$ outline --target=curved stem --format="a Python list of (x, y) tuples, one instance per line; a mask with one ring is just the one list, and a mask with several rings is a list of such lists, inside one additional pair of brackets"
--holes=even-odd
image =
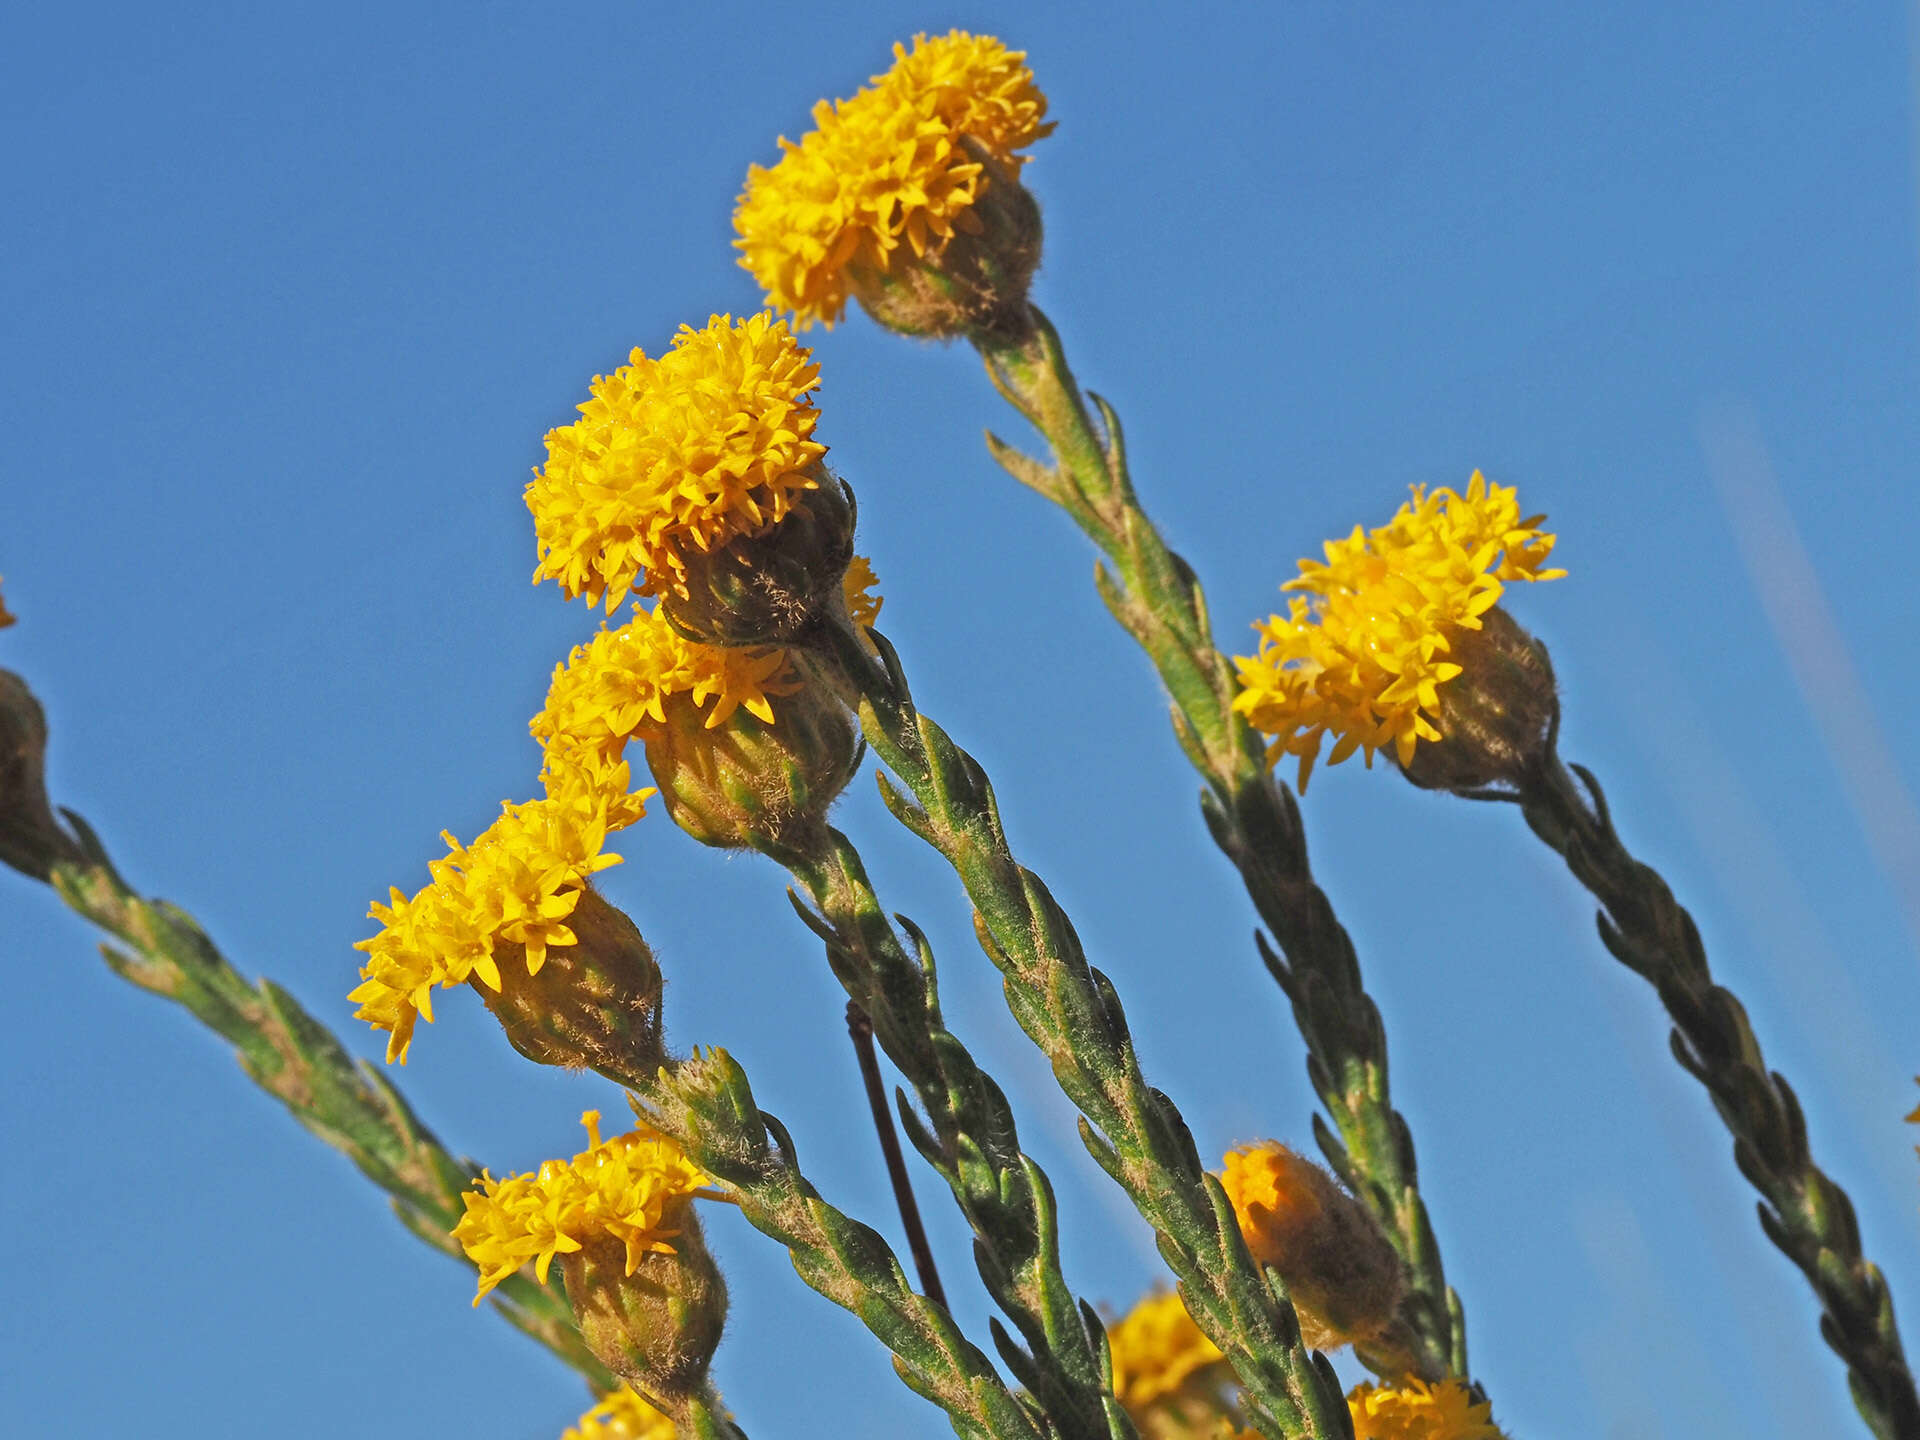
[(1783, 1076), (1768, 1069), (1743, 1008), (1733, 994), (1713, 980), (1697, 927), (1657, 872), (1630, 856), (1617, 835), (1597, 781), (1577, 766), (1584, 793), (1552, 751), (1515, 796), (1533, 832), (1564, 858), (1570, 871), (1600, 901), (1600, 938), (1614, 956), (1654, 986), (1674, 1026), (1670, 1044), (1676, 1061), (1704, 1086), (1734, 1141), (1735, 1162), (1762, 1197), (1757, 1213), (1767, 1237), (1803, 1271), (1822, 1306), (1820, 1333), (1847, 1365), (1850, 1389), (1867, 1426), (1882, 1440), (1920, 1440), (1920, 1407), (1883, 1276), (1862, 1252), (1856, 1217), (1847, 1193), (1812, 1161), (1801, 1105)]

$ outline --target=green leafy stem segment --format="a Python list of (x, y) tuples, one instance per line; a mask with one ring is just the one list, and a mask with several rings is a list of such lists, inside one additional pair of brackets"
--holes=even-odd
[(1920, 1403), (1897, 1329), (1890, 1295), (1879, 1269), (1863, 1257), (1855, 1213), (1847, 1194), (1812, 1161), (1802, 1108), (1784, 1077), (1768, 1069), (1742, 1005), (1728, 990), (1714, 982), (1695, 922), (1655, 871), (1633, 858), (1619, 841), (1600, 787), (1588, 771), (1576, 766), (1584, 794), (1551, 748), (1514, 798), (1535, 834), (1563, 857), (1569, 869), (1603, 906), (1597, 923), (1603, 943), (1618, 960), (1652, 984), (1674, 1025), (1670, 1044), (1677, 1062), (1704, 1086), (1733, 1138), (1736, 1163), (1761, 1196), (1757, 1216), (1766, 1235), (1807, 1276), (1822, 1306), (1821, 1334), (1847, 1365), (1853, 1399), (1872, 1432), (1883, 1440), (1920, 1440)]
[(798, 1273), (808, 1285), (856, 1315), (893, 1353), (895, 1369), (908, 1386), (946, 1411), (957, 1433), (969, 1440), (1049, 1440), (1050, 1431), (1002, 1381), (988, 1358), (965, 1338), (944, 1308), (912, 1290), (895, 1255), (878, 1233), (827, 1204), (801, 1173), (791, 1138), (779, 1121), (757, 1108), (744, 1071), (725, 1051), (715, 1049), (649, 1074), (626, 1077), (648, 1121), (676, 1140), (699, 1167), (728, 1188), (749, 1223), (787, 1248)]
[(1272, 1440), (1334, 1440), (1352, 1433), (1341, 1388), (1327, 1360), (1302, 1345), (1296, 1318), (1277, 1275), (1255, 1267), (1223, 1189), (1203, 1168), (1189, 1132), (1169, 1098), (1148, 1085), (1139, 1067), (1118, 996), (1107, 978), (1088, 964), (1072, 925), (1039, 878), (1018, 864), (1009, 849), (985, 770), (915, 707), (896, 654), (880, 632), (869, 630), (877, 660), (843, 615), (824, 627), (806, 661), (858, 711), (867, 741), (913, 796), (881, 777), (882, 794), (895, 816), (949, 860), (973, 902), (978, 939), (1003, 974), (1005, 993), (1015, 1020), (1048, 1057), (1061, 1088), (1083, 1113), (1082, 1137), (1093, 1157), (1127, 1193), (1158, 1234), (1161, 1252), (1178, 1277), (1186, 1308), (1234, 1364), (1252, 1421)]
[[(422, 1241), (468, 1265), (450, 1230), (465, 1211), (461, 1196), (479, 1176), (479, 1167), (450, 1153), (427, 1129), (393, 1085), (366, 1062), (355, 1062), (335, 1036), (270, 979), (250, 983), (224, 958), (192, 916), (172, 904), (140, 898), (122, 880), (92, 829), (70, 811), (64, 812), (76, 838), (75, 857), (52, 864), (50, 883), (70, 908), (117, 939), (100, 947), (109, 967), (133, 984), (178, 1003), (237, 1048), (242, 1067), (252, 1080), (283, 1103), (308, 1130), (341, 1152), (389, 1196), (400, 1221)], [(497, 1312), (585, 1377), (597, 1393), (606, 1394), (620, 1384), (584, 1346), (561, 1288), (520, 1273), (503, 1282), (490, 1297)]]
[(1279, 954), (1257, 935), (1261, 956), (1287, 997), (1307, 1048), (1309, 1076), (1338, 1130), (1337, 1138), (1316, 1115), (1315, 1136), (1332, 1167), (1382, 1224), (1407, 1270), (1408, 1288), (1392, 1352), (1362, 1354), (1385, 1374), (1410, 1368), (1425, 1379), (1468, 1375), (1464, 1318), (1457, 1295), (1446, 1284), (1438, 1244), (1420, 1194), (1412, 1134), (1391, 1100), (1385, 1035), (1378, 1009), (1364, 987), (1353, 944), (1312, 875), (1297, 801), (1273, 779), (1260, 738), (1232, 708), (1237, 686), (1231, 662), (1216, 648), (1202, 587), (1190, 566), (1168, 547), (1139, 503), (1130, 478), (1120, 422), (1098, 395), (1081, 396), (1053, 325), (1035, 309), (1033, 333), (1021, 340), (980, 345), (993, 384), (1047, 441), (1055, 461), (1050, 467), (988, 435), (989, 450), (1010, 474), (1065, 509), (1107, 557), (1096, 568), (1096, 586), (1112, 613), (1148, 654), (1171, 697), (1173, 726), (1182, 749), (1206, 783), (1201, 806), (1214, 840), (1238, 868), (1259, 917), (1279, 943)]
[(852, 999), (867, 1013), (883, 1049), (913, 1086), (927, 1114), (923, 1123), (902, 1094), (897, 1097), (902, 1121), (916, 1148), (944, 1179), (974, 1232), (976, 1264), (987, 1289), (1027, 1342), (1024, 1351), (995, 1319), (992, 1334), (1001, 1357), (1065, 1440), (1128, 1440), (1134, 1427), (1113, 1401), (1102, 1327), (1096, 1313), (1073, 1295), (1060, 1268), (1053, 1188), (1038, 1165), (1021, 1150), (1014, 1116), (1003, 1092), (941, 1020), (932, 950), (922, 933), (903, 916), (894, 917), (914, 945), (910, 952), (874, 893), (858, 851), (842, 833), (822, 826), (809, 844), (784, 848), (786, 863), (819, 908), (810, 910), (795, 897), (795, 908), (825, 944), (830, 965)]

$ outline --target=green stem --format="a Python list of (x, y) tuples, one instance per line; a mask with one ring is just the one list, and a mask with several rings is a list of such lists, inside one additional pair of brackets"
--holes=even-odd
[[(395, 1087), (370, 1065), (354, 1061), (335, 1036), (272, 980), (249, 982), (224, 958), (192, 916), (167, 902), (142, 899), (123, 882), (92, 830), (72, 812), (64, 812), (78, 838), (78, 858), (52, 864), (51, 885), (71, 909), (121, 942), (100, 947), (109, 967), (133, 984), (178, 1003), (237, 1048), (242, 1068), (255, 1083), (281, 1101), (307, 1129), (343, 1153), (390, 1197), (400, 1222), (426, 1243), (468, 1265), (450, 1230), (465, 1211), (461, 1196), (479, 1178), (479, 1167), (450, 1153), (422, 1123)], [(520, 1273), (503, 1282), (490, 1297), (494, 1308), (510, 1323), (544, 1345), (604, 1395), (619, 1383), (585, 1347), (561, 1290)]]
[(797, 1272), (807, 1284), (857, 1316), (895, 1355), (895, 1369), (906, 1384), (947, 1412), (958, 1433), (969, 1440), (1050, 1440), (1045, 1417), (1006, 1387), (986, 1356), (966, 1340), (944, 1308), (913, 1291), (895, 1255), (878, 1233), (827, 1204), (802, 1174), (790, 1136), (777, 1120), (757, 1108), (744, 1071), (725, 1051), (715, 1049), (648, 1075), (621, 1076), (640, 1098), (646, 1120), (677, 1141), (697, 1165), (729, 1189), (749, 1223), (787, 1247)]
[(1279, 954), (1256, 936), (1266, 966), (1286, 995), (1307, 1048), (1309, 1077), (1332, 1118), (1337, 1137), (1315, 1116), (1316, 1137), (1330, 1164), (1385, 1228), (1408, 1273), (1397, 1344), (1365, 1357), (1391, 1379), (1407, 1368), (1429, 1380), (1469, 1373), (1460, 1300), (1447, 1286), (1437, 1241), (1420, 1194), (1411, 1129), (1392, 1105), (1385, 1034), (1378, 1009), (1364, 987), (1352, 941), (1310, 871), (1305, 835), (1295, 799), (1273, 779), (1260, 739), (1232, 707), (1238, 688), (1231, 662), (1216, 649), (1203, 590), (1191, 567), (1169, 548), (1140, 505), (1129, 474), (1119, 419), (1101, 398), (1081, 396), (1053, 326), (1034, 309), (1034, 330), (1021, 340), (980, 346), (995, 386), (1048, 442), (1055, 463), (1046, 466), (988, 434), (989, 449), (1008, 472), (1065, 509), (1107, 557), (1096, 568), (1096, 584), (1113, 615), (1146, 651), (1173, 701), (1173, 725), (1182, 750), (1206, 783), (1201, 806), (1214, 839), (1239, 870), (1259, 917), (1278, 942)]
[(1846, 1192), (1812, 1161), (1801, 1105), (1783, 1076), (1769, 1070), (1742, 1006), (1730, 991), (1714, 982), (1695, 922), (1655, 871), (1633, 858), (1619, 841), (1599, 785), (1587, 770), (1576, 766), (1585, 794), (1552, 751), (1522, 782), (1516, 798), (1529, 825), (1603, 906), (1597, 921), (1602, 941), (1615, 957), (1654, 986), (1674, 1026), (1670, 1044), (1677, 1062), (1705, 1087), (1734, 1141), (1735, 1162), (1761, 1196), (1758, 1217), (1767, 1237), (1804, 1272), (1822, 1306), (1820, 1333), (1847, 1365), (1850, 1390), (1867, 1426), (1882, 1440), (1920, 1440), (1920, 1399), (1901, 1344), (1890, 1297), (1879, 1269), (1863, 1257), (1855, 1213)]
[(910, 952), (871, 887), (858, 851), (842, 833), (823, 826), (809, 843), (789, 846), (783, 857), (819, 910), (799, 912), (825, 944), (830, 965), (853, 1001), (866, 1013), (884, 1050), (913, 1086), (927, 1115), (923, 1123), (902, 1099), (900, 1115), (915, 1146), (947, 1183), (974, 1233), (977, 1265), (986, 1288), (1026, 1341), (1024, 1350), (994, 1321), (995, 1348), (1065, 1438), (1126, 1440), (1133, 1428), (1115, 1406), (1100, 1349), (1105, 1335), (1094, 1311), (1074, 1296), (1060, 1268), (1055, 1197), (1045, 1173), (1020, 1147), (1015, 1118), (1003, 1092), (943, 1022), (938, 1003), (933, 953), (924, 936), (903, 917), (897, 917), (914, 942)]
[(915, 708), (896, 654), (878, 631), (867, 631), (881, 657), (876, 662), (844, 615), (830, 618), (802, 662), (840, 690), (859, 714), (868, 743), (913, 794), (911, 799), (882, 777), (882, 795), (897, 818), (941, 852), (958, 873), (973, 903), (978, 937), (1004, 976), (1006, 997), (1017, 1022), (1049, 1058), (1061, 1087), (1083, 1112), (1083, 1142), (1155, 1229), (1190, 1314), (1234, 1363), (1255, 1425), (1274, 1440), (1345, 1437), (1351, 1426), (1340, 1386), (1328, 1362), (1301, 1344), (1297, 1320), (1277, 1277), (1254, 1266), (1223, 1190), (1201, 1164), (1190, 1134), (1168, 1097), (1149, 1087), (1139, 1067), (1118, 997), (1105, 977), (1089, 966), (1070, 922), (1036, 875), (1017, 864), (1009, 849), (983, 768)]

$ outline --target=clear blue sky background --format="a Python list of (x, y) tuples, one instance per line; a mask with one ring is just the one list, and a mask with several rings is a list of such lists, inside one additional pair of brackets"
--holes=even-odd
[[(534, 6), (19, 6), (0, 25), (4, 265), (0, 265), (0, 573), (20, 623), (0, 643), (51, 713), (54, 793), (98, 825), (134, 883), (191, 907), (244, 970), (271, 974), (375, 1056), (346, 1005), (366, 904), (534, 784), (526, 726), (552, 665), (595, 621), (526, 581), (535, 557), (520, 489), (592, 375), (756, 294), (727, 247), (738, 184), (822, 95), (850, 93), (913, 30), (965, 25), (1027, 48), (1060, 124), (1027, 173), (1048, 218), (1040, 295), (1084, 378), (1121, 409), (1147, 504), (1207, 580), (1223, 644), (1242, 646), (1299, 554), (1479, 465), (1551, 517), (1571, 579), (1515, 596), (1513, 610), (1552, 645), (1566, 691), (1565, 751), (1601, 772), (1629, 843), (1666, 872), (1807, 1108), (1817, 1155), (1850, 1187), (1912, 1337), (1920, 1340), (1920, 1174), (1903, 1124), (1920, 1058), (1912, 751), (1914, 463), (1920, 428), (1911, 30), (1900, 5), (1051, 7)], [(1587, 901), (1508, 809), (1443, 800), (1356, 765), (1318, 776), (1305, 805), (1317, 869), (1352, 931), (1389, 1028), (1395, 1080), (1481, 1375), (1516, 1438), (1859, 1434), (1802, 1278), (1764, 1242), (1707, 1101), (1671, 1062), (1653, 998), (1599, 948)], [(402, 1233), (368, 1185), (249, 1085), (210, 1034), (110, 975), (50, 892), (0, 873), (0, 935), (9, 969), (0, 1214), (16, 1284), (0, 1315), (0, 1413), (20, 1435), (554, 1437), (583, 1407), (575, 1379), (469, 1300), (472, 1278)], [(830, 458), (860, 491), (862, 527), (923, 704), (989, 765), (1020, 853), (1049, 879), (1129, 1004), (1149, 1075), (1176, 1097), (1208, 1152), (1268, 1133), (1306, 1144), (1312, 1103), (1296, 1034), (1249, 944), (1250, 907), (1206, 837), (1150, 671), (1094, 598), (1082, 537), (989, 463), (982, 426), (1018, 433), (966, 349), (908, 345), (857, 319), (817, 339)], [(625, 837), (609, 884), (664, 955), (675, 1040), (733, 1047), (828, 1195), (896, 1234), (840, 1021), (842, 999), (768, 863), (702, 852), (656, 815)], [(1023, 1099), (1025, 1135), (1062, 1192), (1068, 1277), (1087, 1296), (1125, 1307), (1158, 1273), (1147, 1235), (1074, 1141), (1069, 1110), (1005, 1012), (949, 874), (885, 818), (863, 777), (841, 810), (890, 901), (931, 932), (954, 1024)], [(852, 1320), (799, 1285), (777, 1249), (724, 1214), (712, 1224), (735, 1298), (717, 1375), (748, 1431), (772, 1438), (945, 1433)], [(609, 1086), (520, 1063), (471, 997), (450, 996), (401, 1079), (430, 1124), (499, 1171), (574, 1149), (580, 1108), (619, 1104)], [(985, 1333), (961, 1227), (935, 1203), (936, 1242), (965, 1324)]]

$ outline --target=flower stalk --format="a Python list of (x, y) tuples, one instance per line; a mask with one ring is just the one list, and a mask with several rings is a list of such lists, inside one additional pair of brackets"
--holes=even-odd
[(803, 665), (841, 690), (858, 713), (869, 745), (912, 795), (882, 778), (882, 795), (896, 818), (940, 852), (957, 871), (975, 908), (975, 933), (1005, 978), (1005, 995), (1017, 1022), (1049, 1058), (1061, 1087), (1083, 1112), (1082, 1137), (1090, 1152), (1154, 1227), (1192, 1316), (1228, 1357), (1245, 1388), (1249, 1417), (1272, 1440), (1345, 1436), (1348, 1416), (1331, 1366), (1301, 1343), (1298, 1322), (1276, 1277), (1255, 1267), (1220, 1183), (1206, 1174), (1184, 1122), (1166, 1096), (1150, 1087), (1141, 1073), (1117, 994), (1108, 979), (1088, 964), (1071, 923), (1037, 876), (1018, 864), (1008, 847), (989, 781), (980, 765), (916, 709), (895, 651), (878, 631), (859, 632), (842, 618), (823, 627)]
[[(398, 1220), (413, 1234), (440, 1252), (464, 1259), (449, 1232), (463, 1211), (461, 1196), (481, 1171), (448, 1151), (391, 1083), (374, 1068), (354, 1060), (334, 1034), (272, 980), (249, 981), (225, 958), (193, 917), (173, 904), (142, 898), (124, 882), (94, 830), (72, 811), (62, 811), (68, 826), (43, 878), (75, 913), (114, 937), (100, 951), (113, 972), (136, 986), (175, 1002), (236, 1047), (242, 1068), (257, 1085), (280, 1101), (305, 1128), (339, 1151), (390, 1197)], [(503, 1282), (492, 1298), (497, 1313), (581, 1374), (598, 1394), (613, 1390), (618, 1383), (586, 1347), (560, 1290), (518, 1273)], [(27, 693), (19, 678), (0, 670), (0, 684)]]
[(1022, 343), (980, 345), (993, 384), (1048, 442), (1054, 463), (1045, 465), (988, 433), (989, 450), (1008, 473), (1066, 510), (1106, 557), (1095, 569), (1096, 586), (1113, 615), (1150, 657), (1172, 700), (1172, 723), (1183, 752), (1207, 784), (1200, 801), (1210, 834), (1239, 871), (1259, 917), (1279, 947), (1255, 934), (1262, 960), (1287, 997), (1307, 1051), (1308, 1074), (1333, 1122), (1333, 1131), (1315, 1116), (1315, 1136), (1330, 1166), (1382, 1223), (1406, 1270), (1401, 1332), (1412, 1344), (1406, 1353), (1371, 1355), (1383, 1375), (1406, 1370), (1428, 1380), (1469, 1373), (1464, 1318), (1458, 1296), (1446, 1282), (1439, 1246), (1420, 1191), (1411, 1128), (1392, 1104), (1385, 1032), (1377, 1007), (1365, 988), (1352, 942), (1312, 874), (1297, 801), (1273, 776), (1260, 739), (1233, 705), (1238, 688), (1232, 663), (1216, 648), (1203, 590), (1191, 567), (1169, 548), (1140, 504), (1130, 476), (1120, 421), (1106, 401), (1079, 391), (1055, 327), (1035, 308), (1033, 336)]
[(1713, 980), (1698, 928), (1658, 873), (1632, 856), (1621, 843), (1599, 784), (1583, 766), (1566, 767), (1552, 749), (1521, 782), (1515, 799), (1529, 826), (1600, 903), (1599, 936), (1615, 958), (1653, 985), (1674, 1026), (1670, 1046), (1677, 1062), (1705, 1088), (1734, 1141), (1734, 1161), (1762, 1198), (1757, 1210), (1763, 1232), (1806, 1276), (1821, 1304), (1820, 1334), (1847, 1366), (1850, 1393), (1869, 1428), (1881, 1440), (1909, 1440), (1920, 1435), (1920, 1399), (1900, 1339), (1889, 1293), (1879, 1268), (1865, 1258), (1850, 1197), (1812, 1160), (1802, 1107), (1784, 1076), (1769, 1070), (1743, 1008), (1733, 994)]

